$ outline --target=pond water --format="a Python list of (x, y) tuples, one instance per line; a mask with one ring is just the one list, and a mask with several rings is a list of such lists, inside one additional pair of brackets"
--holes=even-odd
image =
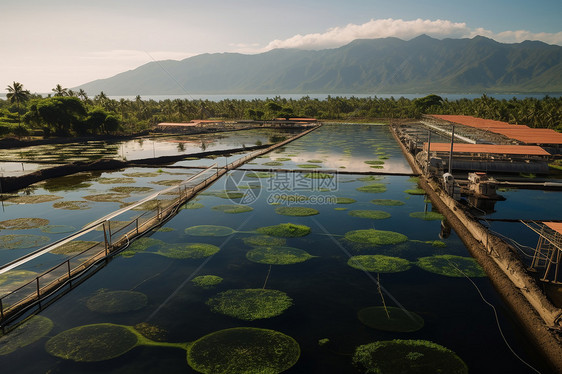
[[(300, 347), (300, 358), (286, 373), (360, 373), (351, 356), (357, 346), (374, 342), (395, 339), (429, 340), (453, 351), (467, 364), (470, 372), (531, 372), (510, 351), (500, 336), (493, 312), (483, 301), (468, 279), (430, 272), (417, 265), (420, 258), (438, 255), (471, 256), (454, 231), (447, 239), (440, 240), (440, 220), (423, 220), (410, 213), (431, 212), (433, 206), (422, 196), (404, 192), (416, 188), (416, 181), (406, 176), (379, 176), (335, 173), (320, 175), (310, 166), (310, 173), (233, 171), (199, 195), (191, 209), (183, 209), (160, 229), (150, 234), (155, 246), (116, 257), (89, 279), (39, 314), (53, 321), (54, 327), (47, 336), (6, 355), (0, 354), (0, 367), (17, 368), (18, 373), (49, 372), (53, 373), (196, 372), (187, 364), (185, 350), (174, 347), (138, 346), (113, 359), (90, 363), (79, 363), (51, 356), (45, 348), (48, 339), (68, 329), (98, 323), (111, 323), (133, 326), (145, 321), (168, 332), (161, 338), (168, 342), (192, 342), (212, 332), (235, 327), (254, 327), (278, 331), (295, 339)], [(282, 159), (274, 168), (301, 170), (304, 164), (321, 165), (323, 169), (343, 170), (356, 172), (374, 170), (369, 166), (383, 166), (382, 171), (411, 173), (386, 127), (363, 125), (331, 125), (325, 126), (246, 167), (266, 168), (266, 163)], [(51, 224), (81, 226), (120, 207), (121, 202), (92, 202), (83, 198), (129, 184), (113, 178), (135, 178), (134, 187), (159, 187), (154, 182), (185, 177), (178, 169), (135, 169), (90, 175), (83, 180), (63, 181), (67, 187), (45, 183), (33, 189), (30, 194), (57, 194), (65, 201), (89, 201), (91, 208), (83, 210), (54, 210), (51, 202), (27, 205), (6, 205), (3, 216), (7, 219), (26, 217), (49, 218)], [(293, 302), (287, 310), (273, 317), (248, 321), (212, 311), (206, 301), (229, 289), (263, 289), (283, 291)], [(248, 252), (257, 249), (256, 244), (263, 235), (256, 232), (261, 228), (286, 223), (308, 226), (311, 233), (299, 237), (277, 238), (275, 244), (307, 251), (307, 261), (284, 265), (270, 265), (249, 260)], [(545, 373), (544, 363), (486, 277), (474, 276), (473, 280), (484, 296), (497, 309), (502, 330), (511, 347), (526, 361)], [(388, 307), (403, 307), (424, 319), (423, 328), (413, 332), (391, 332), (368, 327), (359, 320), (358, 312), (364, 308), (383, 305), (381, 292)], [(87, 300), (101, 291), (107, 292), (121, 290), (140, 292), (146, 295), (146, 303), (122, 313), (101, 313), (92, 309)], [(402, 258), (403, 271), (392, 272), (392, 264), (386, 263), (376, 272), (361, 271), (349, 265), (351, 256), (381, 255)], [(221, 249), (209, 257), (173, 258), (163, 249), (167, 244), (209, 243)], [(351, 239), (354, 231), (372, 229), (400, 233), (397, 244), (360, 243)], [(190, 280), (199, 275), (216, 275), (224, 280), (212, 288), (201, 288)], [(315, 208), (311, 216), (288, 216), (283, 207)], [(253, 209), (240, 213), (226, 213), (221, 206), (243, 203)], [(224, 226), (220, 236), (212, 236), (213, 229), (208, 227), (197, 237), (192, 227), (202, 225)], [(3, 263), (11, 258), (7, 253), (25, 250), (0, 250)], [(238, 198), (229, 199), (224, 190), (239, 192)], [(139, 200), (140, 194), (125, 197), (124, 202)], [(364, 161), (380, 161), (385, 163), (372, 165)], [(309, 210), (301, 209), (288, 213), (298, 214)], [(152, 172), (151, 176), (140, 176), (140, 172)], [(19, 230), (34, 234), (37, 229)]]

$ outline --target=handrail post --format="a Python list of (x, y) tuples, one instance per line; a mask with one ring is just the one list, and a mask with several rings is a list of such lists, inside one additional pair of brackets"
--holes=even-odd
[(41, 299), (40, 298), (40, 288), (39, 277), (36, 277), (36, 281), (37, 295), (37, 300)]
[(108, 242), (106, 229), (105, 222), (103, 224), (104, 237), (105, 249), (105, 254), (107, 257), (108, 253), (109, 244)]
[(4, 320), (3, 302), (3, 300), (2, 302), (3, 298), (0, 298), (0, 320)]
[(67, 262), (68, 276), (69, 282), (71, 278), (71, 271), (70, 264), (70, 260), (65, 261)]

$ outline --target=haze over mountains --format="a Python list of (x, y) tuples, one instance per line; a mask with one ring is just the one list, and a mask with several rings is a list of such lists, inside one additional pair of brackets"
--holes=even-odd
[(232, 53), (203, 54), (179, 61), (168, 60), (149, 63), (106, 79), (95, 80), (78, 87), (93, 95), (103, 92), (114, 96), (181, 94), (246, 94), (325, 93), (341, 94), (362, 93), (374, 94), (393, 93), (473, 93), (488, 92), (503, 93), (562, 92), (562, 47), (535, 41), (527, 41), (515, 44), (505, 44), (480, 36), (469, 39), (434, 39), (425, 34), (408, 41), (392, 38), (356, 40), (342, 47), (317, 51), (290, 49), (278, 49), (255, 55)]

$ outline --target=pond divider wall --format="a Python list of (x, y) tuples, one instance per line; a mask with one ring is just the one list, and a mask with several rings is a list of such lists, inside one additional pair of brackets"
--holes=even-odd
[[(322, 126), (318, 125), (286, 140), (248, 154), (220, 168), (212, 166), (189, 178), (178, 185), (167, 188), (95, 221), (76, 233), (59, 240), (0, 267), (0, 274), (6, 273), (44, 254), (52, 251), (74, 241), (95, 230), (101, 228), (104, 239), (77, 254), (73, 255), (55, 266), (45, 271), (25, 284), (0, 297), (0, 325), (2, 329), (22, 315), (42, 309), (81, 282), (78, 278), (84, 279), (93, 274), (109, 261), (113, 255), (117, 254), (132, 241), (165, 222), (177, 213), (180, 207), (229, 171), (237, 168), (247, 162), (297, 139)], [(122, 227), (112, 231), (112, 219), (140, 205), (152, 201), (156, 201), (156, 207), (141, 214), (128, 222)], [(211, 174), (194, 186), (188, 186), (187, 183), (201, 177), (207, 173)], [(162, 196), (173, 197), (161, 199)]]
[(523, 325), (528, 335), (550, 362), (557, 372), (562, 373), (562, 346), (559, 333), (561, 325), (562, 310), (554, 306), (543, 293), (536, 280), (527, 273), (524, 266), (516, 255), (515, 249), (498, 237), (491, 233), (460, 205), (446, 193), (436, 181), (428, 178), (422, 172), (411, 153), (409, 153), (397, 135), (395, 129), (391, 125), (391, 132), (401, 148), (406, 158), (413, 170), (421, 175), (419, 183), (431, 200), (432, 204), (444, 215), (447, 221), (459, 236), (471, 254), (483, 268), (494, 286)]

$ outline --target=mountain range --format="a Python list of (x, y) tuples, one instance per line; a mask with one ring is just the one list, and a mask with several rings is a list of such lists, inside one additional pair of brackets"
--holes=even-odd
[(482, 93), (486, 92), (503, 93), (562, 92), (562, 47), (532, 40), (511, 44), (502, 43), (480, 36), (469, 39), (435, 39), (424, 34), (408, 41), (395, 38), (359, 39), (339, 48), (319, 50), (277, 49), (254, 55), (231, 53), (202, 54), (179, 61), (169, 60), (151, 62), (132, 70), (121, 73), (109, 78), (96, 80), (77, 87), (92, 95), (102, 92), (108, 95), (221, 94), (254, 94), (323, 93), (328, 94), (365, 93), (369, 94), (398, 93)]

